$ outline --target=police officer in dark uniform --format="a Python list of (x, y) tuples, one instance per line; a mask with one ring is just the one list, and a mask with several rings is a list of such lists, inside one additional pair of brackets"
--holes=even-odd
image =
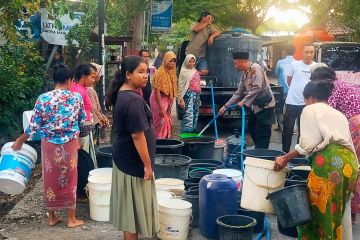
[(271, 129), (274, 118), (275, 99), (268, 80), (263, 69), (259, 64), (251, 62), (249, 59), (249, 52), (233, 52), (233, 59), (236, 70), (243, 72), (240, 79), (240, 83), (237, 90), (232, 97), (219, 111), (220, 115), (223, 115), (225, 110), (232, 104), (237, 103), (239, 107), (245, 106), (249, 108), (251, 113), (248, 119), (248, 128), (252, 139), (255, 144), (255, 148), (259, 149), (260, 148), (267, 149), (269, 146), (271, 134)]

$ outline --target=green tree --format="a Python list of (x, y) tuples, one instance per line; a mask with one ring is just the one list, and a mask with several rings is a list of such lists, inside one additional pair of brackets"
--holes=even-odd
[(167, 34), (157, 34), (151, 35), (150, 42), (151, 40), (152, 45), (155, 45), (159, 47), (161, 52), (162, 52), (166, 51), (166, 47), (169, 45), (174, 46), (175, 49), (179, 49), (178, 48), (182, 42), (189, 39), (190, 33), (189, 29), (192, 22), (190, 19), (183, 18), (174, 23), (173, 25), (171, 33)]
[(354, 40), (360, 41), (360, 5), (358, 0), (346, 0), (342, 1), (339, 1), (338, 5), (337, 10), (335, 13), (337, 18), (339, 19), (345, 24), (355, 30), (354, 36)]
[(249, 29), (255, 33), (257, 28), (264, 22), (268, 9), (272, 6), (281, 5), (285, 0), (235, 0), (213, 1), (184, 0), (183, 0), (174, 0), (174, 20), (176, 21), (182, 18), (197, 19), (202, 11), (209, 10), (215, 17), (215, 23), (223, 28), (233, 27), (237, 26)]
[(43, 82), (43, 77), (44, 60), (39, 56), (37, 44), (29, 42), (25, 42), (15, 45), (9, 43), (2, 47), (0, 47), (0, 77), (1, 81), (0, 88), (0, 143), (3, 143), (13, 139), (15, 136), (19, 135), (22, 128), (22, 112), (33, 108), (36, 98), (40, 93)]

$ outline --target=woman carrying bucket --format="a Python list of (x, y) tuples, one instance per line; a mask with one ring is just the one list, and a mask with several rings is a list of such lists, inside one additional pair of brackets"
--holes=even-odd
[(294, 158), (303, 155), (308, 156), (311, 164), (312, 169), (309, 175), (307, 183), (309, 200), (311, 205), (312, 219), (308, 224), (303, 225), (298, 228), (298, 238), (311, 240), (314, 239), (329, 239), (333, 240), (342, 238), (342, 221), (346, 205), (354, 188), (358, 173), (358, 162), (355, 153), (347, 120), (345, 116), (340, 112), (334, 109), (327, 104), (328, 98), (330, 97), (333, 86), (331, 82), (326, 81), (311, 81), (305, 88), (303, 93), (306, 106), (303, 111), (301, 117), (301, 128), (299, 144), (296, 145), (294, 150), (283, 156), (276, 158), (274, 169), (278, 171), (286, 166), (286, 164)]
[(171, 137), (172, 125), (171, 110), (173, 103), (174, 98), (178, 96), (177, 82), (176, 73), (176, 56), (173, 52), (169, 51), (164, 55), (164, 59), (162, 64), (156, 72), (152, 84), (153, 90), (150, 99), (151, 110), (153, 115), (156, 134), (156, 139), (163, 139)]
[(80, 126), (85, 123), (85, 113), (83, 110), (83, 102), (80, 94), (69, 91), (73, 84), (72, 75), (72, 71), (66, 66), (62, 64), (55, 67), (53, 77), (55, 84), (55, 89), (39, 96), (34, 107), (34, 114), (31, 119), (29, 126), (24, 133), (17, 139), (12, 147), (15, 150), (20, 150), (23, 144), (29, 137), (33, 135), (40, 129), (41, 138), (42, 164), (42, 170), (44, 186), (44, 201), (49, 214), (48, 225), (53, 226), (62, 220), (56, 216), (55, 211), (68, 209), (68, 227), (76, 227), (84, 224), (84, 221), (80, 220), (75, 217), (76, 205), (77, 179), (78, 139)]
[(155, 131), (152, 122), (152, 115), (149, 107), (143, 99), (139, 95), (136, 90), (146, 86), (148, 79), (147, 70), (147, 66), (142, 58), (137, 56), (130, 56), (125, 58), (121, 64), (121, 68), (116, 74), (111, 86), (110, 90), (107, 95), (106, 104), (108, 108), (113, 107), (113, 131), (114, 133), (112, 153), (114, 164), (112, 176), (112, 182), (110, 204), (110, 221), (117, 230), (124, 231), (124, 240), (133, 240), (138, 239), (138, 234), (145, 238), (151, 238), (159, 230), (157, 201), (153, 173), (153, 162), (155, 158), (155, 148), (156, 144)]
[[(343, 113), (347, 117), (354, 146), (358, 160), (360, 160), (360, 87), (349, 83), (337, 80), (335, 71), (325, 65), (325, 67), (321, 67), (321, 64), (320, 67), (316, 68), (313, 72), (310, 79), (314, 81), (322, 80), (326, 80), (330, 81), (334, 83), (334, 88), (330, 97), (328, 101), (329, 105)], [(351, 206), (352, 220), (353, 224), (357, 224), (356, 218), (356, 214), (360, 214), (360, 178), (357, 182), (354, 193), (354, 196), (351, 201)]]
[(190, 133), (195, 131), (196, 129), (199, 113), (199, 108), (201, 104), (200, 97), (201, 88), (200, 85), (200, 76), (199, 72), (195, 69), (195, 65), (196, 59), (194, 55), (188, 54), (185, 59), (181, 68), (178, 84), (179, 93), (178, 100), (179, 108), (183, 109), (184, 115), (181, 122), (181, 133)]

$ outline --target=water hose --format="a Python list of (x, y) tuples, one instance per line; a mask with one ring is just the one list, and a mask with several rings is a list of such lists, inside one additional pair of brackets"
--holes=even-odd
[(243, 153), (245, 146), (245, 109), (243, 105), (241, 110), (242, 112), (242, 119), (241, 124), (242, 124), (241, 128), (242, 126), (241, 139), (241, 146), (240, 144), (241, 154), (240, 152), (241, 156), (241, 170), (244, 177), (244, 158)]
[(266, 240), (270, 240), (271, 236), (271, 226), (269, 221), (267, 217), (265, 217), (264, 220), (264, 226), (262, 230), (255, 238), (255, 240), (259, 240), (263, 238), (265, 235), (266, 239)]
[(211, 80), (210, 85), (211, 89), (212, 103), (212, 107), (213, 115), (214, 123), (215, 135), (217, 141), (218, 139), (217, 123), (217, 121), (216, 123), (217, 115), (215, 112), (215, 107), (214, 92), (213, 82)]
[(271, 240), (271, 226), (269, 221), (267, 217), (265, 217), (265, 218), (264, 222), (265, 221), (267, 226), (266, 235), (266, 240)]
[[(215, 120), (216, 119), (221, 115), (218, 113), (215, 118), (214, 118), (208, 122), (206, 126), (199, 132), (198, 136), (201, 136), (206, 130)], [(237, 107), (238, 105), (236, 104), (234, 104), (232, 105), (225, 110), (224, 112), (227, 112)]]

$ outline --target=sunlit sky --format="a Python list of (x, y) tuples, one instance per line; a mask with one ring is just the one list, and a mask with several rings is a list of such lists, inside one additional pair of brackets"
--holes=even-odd
[(279, 10), (278, 8), (274, 7), (270, 7), (266, 16), (265, 20), (268, 20), (272, 18), (277, 22), (280, 23), (285, 23), (294, 22), (299, 28), (305, 24), (309, 22), (309, 18), (306, 16), (305, 12), (310, 12), (309, 8), (305, 8), (303, 13), (302, 11), (294, 9), (284, 10)]

